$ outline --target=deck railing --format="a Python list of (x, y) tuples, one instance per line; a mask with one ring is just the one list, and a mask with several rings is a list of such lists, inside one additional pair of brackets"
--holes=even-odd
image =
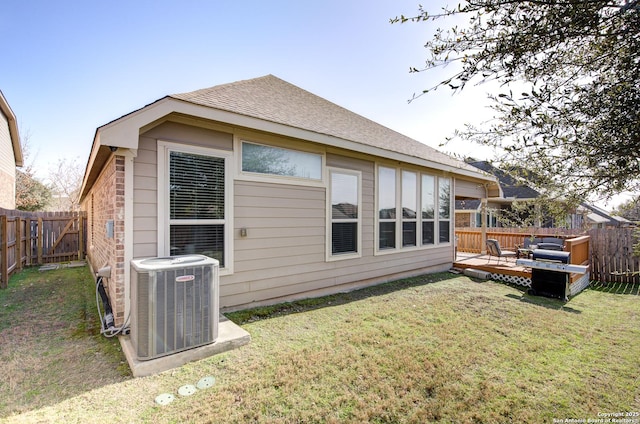
[[(565, 239), (565, 250), (571, 252), (571, 264), (590, 264), (591, 280), (603, 283), (627, 283), (636, 284), (640, 283), (640, 258), (633, 254), (633, 246), (639, 242), (638, 230), (631, 228), (617, 228), (595, 229), (588, 230), (580, 234), (573, 230), (538, 228), (523, 229), (515, 228), (487, 228), (487, 238), (497, 239), (503, 250), (513, 250), (524, 243), (525, 237), (556, 237)], [(456, 228), (457, 251), (461, 252), (480, 253), (484, 249), (482, 245), (482, 232), (480, 228)]]
[(565, 249), (563, 250), (570, 252), (570, 263), (579, 265), (588, 264), (590, 259), (590, 235), (584, 235), (565, 240)]
[[(503, 250), (514, 250), (519, 246), (523, 246), (526, 238), (531, 237), (555, 237), (567, 239), (577, 235), (570, 230), (547, 228), (531, 228), (527, 229), (517, 228), (488, 228), (486, 237), (497, 240)], [(456, 228), (455, 233), (456, 236), (457, 250), (461, 252), (480, 253), (486, 248), (482, 245), (482, 232), (480, 228)]]

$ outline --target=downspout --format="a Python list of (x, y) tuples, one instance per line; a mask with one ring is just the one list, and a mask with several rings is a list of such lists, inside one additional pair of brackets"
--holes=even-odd
[(130, 296), (130, 263), (133, 258), (133, 243), (134, 191), (134, 160), (137, 155), (137, 149), (127, 149), (119, 148), (117, 154), (123, 156), (125, 161), (124, 172), (125, 185), (124, 194), (124, 265), (124, 277), (125, 313), (125, 317), (129, 316), (131, 311)]

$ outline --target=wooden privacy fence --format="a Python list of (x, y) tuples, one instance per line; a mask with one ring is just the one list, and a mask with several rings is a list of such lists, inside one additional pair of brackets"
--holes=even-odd
[(63, 262), (75, 260), (81, 260), (85, 259), (86, 233), (86, 214), (82, 212), (28, 212), (0, 209), (0, 288), (7, 288), (9, 275), (26, 266), (57, 262)]
[[(639, 242), (638, 233), (639, 229), (631, 228), (613, 228), (587, 230), (580, 233), (575, 230), (568, 230), (549, 228), (522, 229), (512, 228), (487, 228), (487, 238), (494, 238), (498, 240), (502, 248), (506, 250), (513, 250), (516, 245), (522, 245), (525, 237), (530, 237), (534, 235), (538, 237), (559, 237), (567, 239), (587, 235), (589, 236), (589, 253), (588, 258), (591, 265), (591, 280), (603, 283), (640, 283), (640, 258), (633, 255), (633, 246)], [(482, 237), (480, 228), (457, 228), (455, 232), (458, 252), (480, 253), (482, 248)], [(572, 262), (584, 259), (580, 253), (580, 258), (572, 258)], [(572, 248), (572, 256), (581, 251)]]
[(597, 281), (610, 283), (640, 283), (640, 258), (633, 255), (633, 247), (640, 241), (638, 237), (640, 229), (630, 228), (614, 228), (612, 229), (595, 229), (588, 232), (591, 237), (591, 259), (592, 275), (598, 276)]

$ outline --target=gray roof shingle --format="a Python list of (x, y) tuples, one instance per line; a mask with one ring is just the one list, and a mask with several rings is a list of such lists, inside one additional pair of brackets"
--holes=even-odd
[(478, 174), (478, 169), (426, 145), (335, 104), (272, 75), (267, 76), (220, 85), (191, 92), (171, 95), (169, 97), (196, 104), (281, 124), (399, 153), (436, 162)]
[(502, 170), (493, 166), (489, 161), (470, 161), (469, 164), (473, 166), (497, 177), (500, 185), (503, 191), (504, 198), (532, 199), (540, 197), (540, 193), (534, 189), (518, 181), (510, 175)]

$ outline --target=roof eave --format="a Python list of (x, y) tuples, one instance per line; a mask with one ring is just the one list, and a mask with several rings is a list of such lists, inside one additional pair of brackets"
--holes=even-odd
[(21, 167), (24, 165), (24, 160), (20, 142), (20, 138), (15, 114), (14, 114), (2, 92), (0, 90), (0, 109), (7, 118), (8, 123), (9, 127), (10, 137), (12, 144), (15, 160), (16, 166)]
[(449, 172), (490, 183), (496, 182), (495, 177), (481, 171), (476, 171), (451, 166), (427, 159), (392, 151), (337, 137), (279, 123), (223, 110), (207, 106), (200, 105), (179, 99), (171, 99), (182, 104), (174, 112), (186, 113), (199, 117), (218, 121), (233, 125), (287, 136), (319, 143), (334, 147), (391, 159), (438, 170), (445, 172)]
[(109, 148), (137, 149), (141, 128), (168, 115), (176, 113), (224, 123), (229, 125), (267, 132), (315, 142), (335, 147), (386, 158), (450, 173), (490, 184), (496, 183), (495, 177), (482, 172), (477, 172), (444, 164), (424, 158), (420, 158), (367, 145), (361, 143), (257, 118), (207, 106), (201, 105), (167, 96), (138, 110), (126, 115), (98, 128), (95, 135), (83, 182), (81, 200), (87, 195), (95, 180), (89, 177), (96, 177), (96, 169), (100, 170), (106, 160), (99, 152)]

